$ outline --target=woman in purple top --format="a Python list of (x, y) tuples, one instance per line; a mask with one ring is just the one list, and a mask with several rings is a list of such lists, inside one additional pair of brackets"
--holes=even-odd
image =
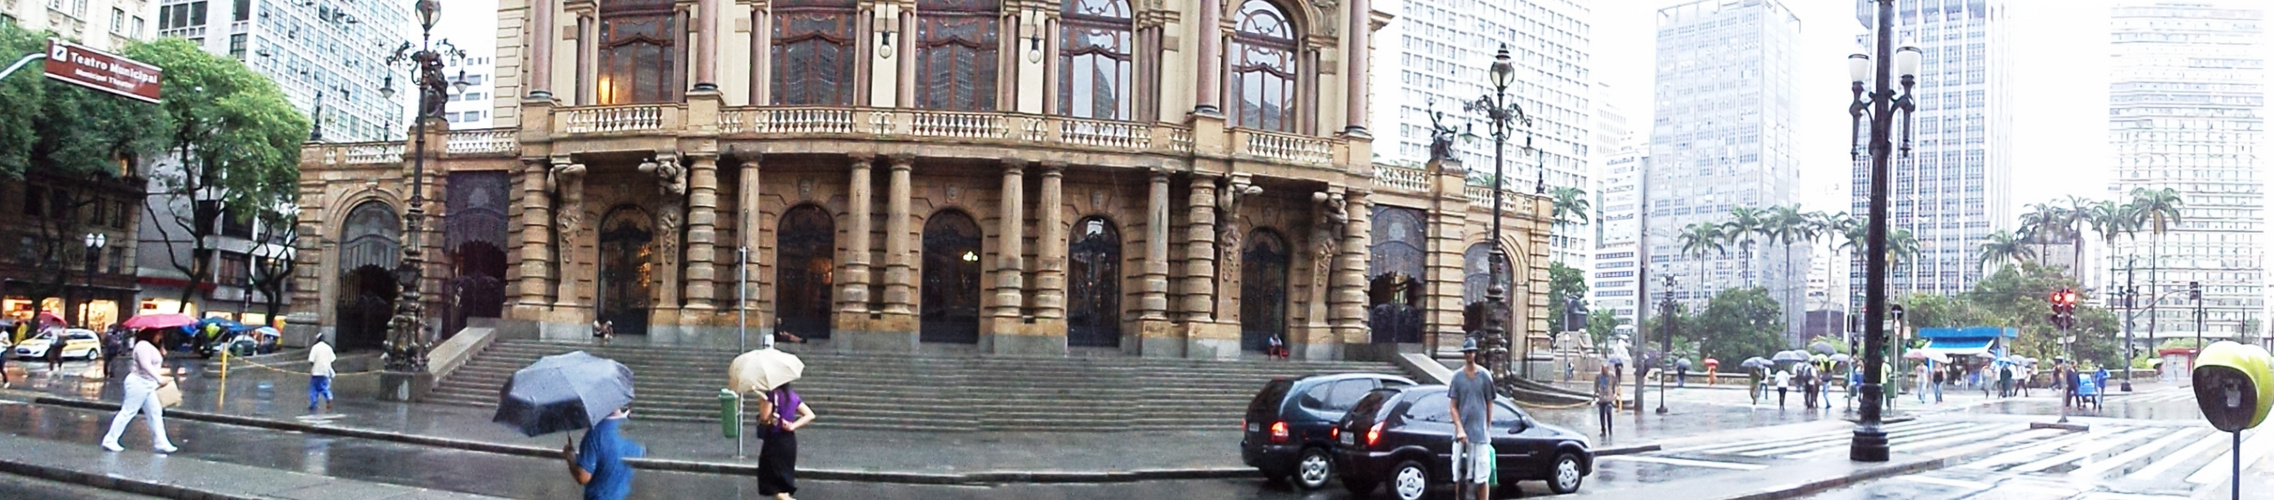
[(795, 431), (811, 423), (815, 415), (796, 392), (786, 384), (767, 393), (761, 400), (760, 422), (758, 432), (762, 445), (759, 457), (758, 483), (761, 494), (780, 500), (792, 500), (791, 496), (796, 490), (794, 482), (797, 447)]

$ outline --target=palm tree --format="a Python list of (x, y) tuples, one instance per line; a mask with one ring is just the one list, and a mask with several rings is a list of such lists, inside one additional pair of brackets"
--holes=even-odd
[(1735, 207), (1730, 210), (1731, 220), (1723, 223), (1722, 233), (1725, 238), (1740, 245), (1740, 255), (1745, 283), (1749, 287), (1755, 284), (1750, 266), (1752, 262), (1752, 250), (1756, 236), (1764, 234), (1767, 211), (1752, 207)]
[[(1799, 205), (1772, 206), (1763, 221), (1763, 231), (1769, 238), (1771, 242), (1783, 245), (1785, 252), (1782, 272), (1785, 277), (1782, 302), (1787, 309), (1786, 313), (1788, 332), (1797, 333), (1802, 321), (1790, 321), (1791, 313), (1799, 301), (1794, 298), (1792, 249), (1795, 243), (1812, 240), (1815, 232), (1809, 216), (1800, 210)], [(1805, 274), (1799, 282), (1806, 283)]]
[(1591, 211), (1591, 204), (1587, 197), (1586, 191), (1575, 187), (1557, 187), (1552, 192), (1553, 199), (1552, 220), (1558, 226), (1570, 224), (1585, 225), (1589, 221), (1585, 218)]
[(1890, 267), (1909, 260), (1918, 254), (1918, 243), (1911, 231), (1905, 228), (1890, 228), (1887, 241), (1888, 260)]
[(2084, 265), (2082, 261), (2082, 244), (2084, 232), (2090, 225), (2090, 213), (2093, 203), (2088, 199), (2071, 194), (2066, 200), (2067, 206), (2063, 207), (2063, 216), (2064, 228), (2069, 235), (2072, 246), (2072, 278), (2079, 282), (2083, 282), (2081, 272)]
[(1706, 264), (1702, 259), (1709, 253), (1727, 256), (1726, 248), (1723, 243), (1727, 239), (1721, 225), (1709, 223), (1691, 223), (1678, 235), (1678, 241), (1682, 247), (1682, 253), (1697, 260), (1698, 271), (1700, 275), (1696, 285), (1703, 287), (1706, 283)]
[(1988, 236), (1979, 246), (1978, 266), (1986, 268), (1993, 263), (2001, 264), (2009, 261), (2018, 263), (2025, 259), (2034, 258), (2035, 252), (2026, 241), (2007, 231), (1998, 231)]
[[(2180, 209), (2184, 203), (2175, 189), (2169, 187), (2158, 190), (2135, 188), (2131, 193), (2131, 211), (2138, 221), (2139, 226), (2149, 230), (2154, 237), (2152, 244), (2148, 284), (2151, 291), (2156, 289), (2158, 269), (2160, 265), (2160, 244), (2163, 235), (2169, 231), (2171, 225), (2181, 221)], [(2155, 345), (2156, 315), (2153, 311), (2155, 302), (2151, 300), (2150, 305), (2148, 336), (2149, 345)]]
[[(2033, 203), (2026, 206), (2027, 211), (2019, 217), (2019, 226), (2015, 231), (2018, 238), (2041, 247), (2046, 246), (2055, 241), (2061, 236), (2062, 228), (2066, 227), (2064, 210), (2047, 203)], [(2037, 254), (2042, 255), (2044, 248), (2040, 248)]]

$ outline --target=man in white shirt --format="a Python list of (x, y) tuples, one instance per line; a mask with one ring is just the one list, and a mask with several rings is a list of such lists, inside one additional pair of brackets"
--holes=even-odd
[(330, 388), (330, 383), (335, 374), (333, 366), (336, 356), (332, 347), (319, 336), (309, 349), (308, 360), (311, 364), (310, 372), (311, 378), (309, 389), (309, 412), (316, 411), (319, 398), (322, 402), (324, 409), (329, 410), (332, 404), (333, 395)]

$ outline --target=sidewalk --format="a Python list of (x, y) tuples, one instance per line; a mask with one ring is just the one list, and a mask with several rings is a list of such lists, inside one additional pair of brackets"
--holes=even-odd
[(0, 434), (0, 472), (79, 484), (125, 492), (171, 498), (264, 499), (313, 499), (338, 498), (341, 491), (352, 491), (357, 499), (477, 499), (496, 498), (389, 484), (358, 481), (318, 475), (162, 455), (138, 450), (111, 453), (85, 443), (66, 443)]

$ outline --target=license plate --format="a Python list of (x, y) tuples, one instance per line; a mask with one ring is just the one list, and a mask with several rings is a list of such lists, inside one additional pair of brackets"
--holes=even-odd
[(1344, 434), (1340, 436), (1340, 443), (1344, 445), (1350, 445), (1354, 444), (1354, 434)]
[(1255, 423), (1251, 423), (1247, 425), (1246, 432), (1260, 432), (1261, 429), (1260, 424)]

